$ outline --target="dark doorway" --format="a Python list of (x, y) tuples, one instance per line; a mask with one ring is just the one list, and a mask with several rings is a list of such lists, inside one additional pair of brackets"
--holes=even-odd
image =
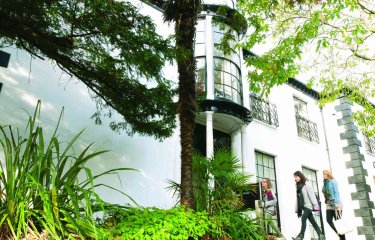
[[(193, 143), (193, 148), (198, 151), (198, 152), (204, 156), (206, 156), (206, 125), (196, 124), (194, 132)], [(214, 146), (214, 150), (217, 149), (222, 148), (226, 148), (230, 149), (231, 147), (231, 139), (230, 135), (221, 131), (215, 129), (213, 130), (213, 134), (214, 140), (213, 138)]]

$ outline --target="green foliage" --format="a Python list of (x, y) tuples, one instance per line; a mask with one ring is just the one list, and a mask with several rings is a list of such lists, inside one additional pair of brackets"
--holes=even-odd
[(210, 222), (206, 213), (194, 212), (191, 210), (186, 210), (182, 207), (178, 207), (172, 209), (166, 210), (154, 208), (143, 208), (115, 209), (109, 212), (103, 224), (105, 229), (110, 233), (112, 239), (133, 239), (137, 240), (150, 239), (187, 239), (190, 237), (193, 239), (197, 239), (210, 230)]
[(372, 100), (375, 96), (375, 90), (374, 85), (375, 73), (373, 65), (375, 61), (375, 50), (372, 17), (375, 13), (372, 1), (336, 0), (323, 1), (307, 0), (263, 1), (241, 0), (237, 2), (239, 10), (247, 19), (250, 28), (242, 43), (242, 47), (248, 50), (253, 50), (254, 46), (263, 46), (264, 52), (255, 57), (251, 56), (246, 59), (246, 63), (250, 70), (248, 77), (251, 91), (257, 92), (261, 95), (267, 95), (272, 87), (284, 83), (290, 78), (302, 73), (313, 76), (309, 81), (309, 86), (322, 91), (322, 97), (319, 103), (323, 105), (345, 95), (351, 101), (362, 105), (364, 109), (355, 113), (355, 119), (365, 132), (374, 132), (374, 126), (375, 111), (370, 109), (372, 107), (363, 100)]
[[(242, 215), (241, 211), (243, 204), (241, 196), (243, 191), (253, 191), (255, 187), (247, 183), (250, 176), (242, 172), (242, 167), (238, 158), (233, 155), (230, 149), (222, 148), (215, 151), (212, 157), (208, 159), (195, 151), (193, 155), (193, 182), (196, 210), (209, 213), (209, 217), (212, 224), (209, 234), (216, 239), (225, 236), (235, 239), (263, 239), (255, 219), (249, 219)], [(177, 183), (169, 180), (169, 185), (168, 189), (178, 194), (181, 186)]]
[[(285, 35), (281, 33), (287, 29), (284, 25), (291, 24), (293, 19), (287, 19), (279, 25), (270, 23), (277, 21), (277, 14), (281, 14), (282, 10), (286, 8), (274, 1), (240, 1), (240, 9), (247, 17), (249, 23), (252, 30), (248, 35), (242, 45), (243, 48), (250, 50), (257, 44), (264, 44), (266, 34), (271, 35), (279, 39), (278, 43), (263, 54), (258, 56), (249, 56), (246, 60), (246, 64), (251, 70), (248, 75), (248, 79), (250, 83), (250, 90), (259, 93), (259, 95), (268, 95), (272, 87), (276, 85), (280, 85), (286, 82), (289, 78), (294, 77), (298, 72), (298, 68), (294, 61), (301, 57), (303, 51), (302, 47), (312, 39), (316, 37), (320, 26), (319, 22), (320, 16), (320, 12), (311, 12), (308, 16), (308, 20), (304, 21), (297, 26), (292, 34)], [(279, 30), (274, 31), (275, 27)], [(268, 39), (269, 43), (272, 40)]]
[(240, 239), (247, 240), (264, 239), (259, 233), (259, 227), (254, 220), (245, 217), (239, 213), (229, 212), (222, 212), (222, 214), (213, 216), (204, 211), (193, 211), (180, 206), (168, 210), (155, 208), (114, 208), (108, 212), (102, 223), (103, 230), (109, 234), (108, 239), (135, 239), (133, 240), (153, 239), (157, 240), (162, 239), (220, 239), (223, 237), (228, 237), (231, 239)]
[(103, 116), (112, 116), (113, 109), (123, 116), (123, 122), (113, 122), (109, 125), (116, 131), (124, 129), (130, 134), (137, 132), (142, 135), (150, 135), (160, 139), (172, 135), (172, 130), (175, 126), (175, 108), (172, 99), (176, 92), (172, 87), (171, 82), (162, 76), (162, 69), (164, 65), (174, 59), (174, 49), (170, 43), (170, 39), (166, 39), (157, 34), (155, 25), (150, 18), (139, 13), (138, 9), (126, 1), (120, 1), (104, 0), (100, 1), (80, 0), (58, 0), (54, 1), (34, 0), (9, 0), (0, 2), (0, 48), (7, 45), (15, 45), (41, 58), (46, 57), (55, 61), (57, 65), (71, 75), (78, 78), (94, 92), (98, 111), (93, 116), (98, 124)]
[(122, 170), (133, 170), (125, 168), (114, 169), (97, 175), (92, 175), (91, 170), (84, 165), (98, 156), (108, 151), (91, 152), (90, 145), (78, 153), (73, 149), (82, 131), (77, 134), (70, 142), (63, 143), (58, 140), (58, 126), (61, 120), (62, 112), (56, 128), (47, 142), (42, 127), (38, 126), (40, 111), (40, 103), (39, 101), (35, 111), (29, 118), (24, 136), (20, 134), (20, 131), (9, 126), (0, 126), (1, 137), (0, 142), (4, 155), (4, 161), (0, 161), (0, 185), (5, 194), (0, 200), (0, 225), (4, 234), (10, 234), (18, 240), (29, 232), (30, 226), (34, 226), (38, 230), (45, 229), (53, 239), (66, 239), (72, 232), (84, 238), (97, 238), (101, 233), (97, 231), (93, 216), (93, 212), (103, 211), (103, 203), (94, 191), (94, 180), (103, 175)]
[(246, 190), (251, 191), (253, 187), (248, 182), (250, 176), (242, 172), (242, 166), (239, 159), (233, 155), (232, 151), (229, 149), (216, 149), (211, 159), (207, 159), (197, 158), (205, 161), (205, 165), (207, 165), (207, 169), (210, 176), (209, 183), (199, 177), (198, 178), (197, 184), (202, 185), (212, 185), (208, 187), (209, 191), (208, 197), (210, 198), (207, 211), (215, 213), (219, 212), (227, 208), (231, 209), (236, 208), (242, 208), (242, 202), (238, 195), (242, 196), (242, 192)]
[[(196, 152), (193, 153), (193, 184), (196, 209), (199, 211), (207, 211), (213, 213), (219, 212), (225, 209), (241, 208), (242, 206), (241, 198), (239, 196), (244, 191), (253, 191), (255, 187), (248, 183), (250, 175), (243, 173), (241, 164), (238, 158), (234, 156), (230, 149), (224, 148), (216, 150), (211, 158), (207, 158)], [(168, 180), (169, 185), (168, 189), (176, 194), (180, 192), (180, 185), (174, 181)]]
[(222, 211), (218, 214), (210, 215), (210, 221), (212, 222), (211, 229), (210, 233), (213, 239), (221, 239), (222, 236), (226, 236), (230, 239), (263, 240), (264, 238), (261, 227), (258, 222), (258, 219), (254, 218), (250, 218), (246, 216), (240, 212), (228, 209)]

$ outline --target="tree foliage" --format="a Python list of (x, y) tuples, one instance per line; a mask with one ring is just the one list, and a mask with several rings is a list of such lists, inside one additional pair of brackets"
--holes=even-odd
[(363, 105), (363, 110), (355, 113), (356, 120), (367, 134), (374, 134), (375, 114), (374, 106), (368, 101), (374, 98), (375, 91), (374, 87), (375, 71), (375, 27), (374, 23), (375, 5), (373, 1), (365, 0), (335, 0), (321, 1), (307, 0), (293, 1), (289, 0), (283, 1), (259, 1), (239, 0), (239, 9), (247, 18), (250, 26), (250, 30), (242, 46), (249, 50), (258, 44), (263, 44), (267, 42), (268, 50), (258, 56), (251, 56), (245, 61), (250, 69), (249, 78), (251, 90), (267, 94), (273, 86), (283, 84), (289, 77), (294, 77), (299, 73), (305, 73), (311, 76), (308, 86), (319, 89), (321, 93), (320, 103), (324, 104), (343, 96), (347, 97), (352, 101)]
[(14, 45), (29, 52), (33, 55), (42, 58), (46, 57), (56, 62), (63, 70), (82, 81), (90, 89), (94, 92), (98, 110), (93, 116), (99, 124), (103, 115), (112, 116), (113, 109), (123, 116), (123, 121), (110, 123), (113, 130), (125, 129), (130, 134), (137, 132), (143, 135), (151, 135), (159, 139), (171, 135), (172, 131), (175, 126), (175, 108), (172, 99), (176, 92), (172, 87), (171, 82), (162, 75), (162, 69), (166, 62), (172, 61), (174, 57), (174, 48), (170, 44), (170, 39), (165, 39), (156, 33), (155, 26), (150, 18), (139, 13), (139, 10), (129, 3), (121, 1), (109, 0), (99, 0), (95, 1), (87, 0), (0, 0), (0, 48), (9, 45)]

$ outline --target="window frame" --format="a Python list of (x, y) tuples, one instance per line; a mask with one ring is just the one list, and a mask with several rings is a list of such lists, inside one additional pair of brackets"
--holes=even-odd
[[(305, 166), (302, 166), (302, 172), (307, 179), (311, 182), (314, 192), (318, 197), (319, 199), (317, 200), (321, 199), (320, 194), (318, 180), (317, 175), (317, 171), (313, 169), (309, 168)], [(312, 213), (315, 219), (323, 234), (324, 234), (324, 227), (323, 218), (321, 212), (321, 208), (319, 212), (313, 211)], [(318, 239), (319, 237), (317, 233), (315, 231), (313, 227), (310, 222), (308, 222), (310, 231), (311, 238), (314, 239)]]
[[(260, 196), (262, 194), (260, 190), (261, 188), (261, 182), (262, 178), (266, 177), (269, 178), (272, 186), (272, 188), (271, 188), (276, 196), (277, 200), (276, 207), (277, 215), (272, 217), (276, 222), (280, 230), (281, 230), (281, 226), (279, 210), (279, 199), (277, 187), (277, 182), (276, 165), (275, 156), (265, 153), (261, 151), (255, 150), (254, 153), (255, 157), (256, 171), (256, 178), (258, 185)], [(262, 164), (258, 164), (258, 156), (262, 156)], [(268, 165), (264, 166), (264, 157), (267, 157), (268, 161)], [(266, 168), (270, 169), (266, 172), (269, 174), (265, 174), (264, 167), (268, 167)], [(263, 170), (261, 175), (259, 171), (259, 170), (263, 165)], [(270, 229), (272, 234), (272, 228), (267, 230), (268, 232)], [(270, 165), (270, 161), (272, 162), (271, 167)], [(270, 175), (271, 171), (274, 174)]]

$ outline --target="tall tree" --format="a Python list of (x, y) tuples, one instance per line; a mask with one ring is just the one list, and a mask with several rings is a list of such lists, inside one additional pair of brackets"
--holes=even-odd
[(175, 126), (175, 115), (176, 107), (171, 98), (177, 93), (172, 88), (171, 82), (163, 77), (161, 71), (166, 62), (174, 60), (175, 55), (174, 48), (170, 43), (170, 39), (165, 39), (156, 33), (155, 25), (149, 17), (140, 14), (137, 8), (127, 2), (112, 0), (22, 0), (0, 0), (0, 48), (9, 45), (14, 45), (29, 52), (34, 56), (42, 58), (46, 57), (56, 62), (59, 67), (80, 80), (96, 94), (97, 113), (93, 116), (97, 122), (101, 122), (101, 115), (111, 116), (113, 109), (123, 116), (123, 121), (110, 123), (111, 128), (115, 130), (125, 129), (130, 134), (137, 133), (154, 137), (160, 139), (171, 135)]
[(195, 72), (194, 44), (195, 34), (195, 26), (197, 22), (198, 11), (200, 10), (201, 0), (171, 0), (166, 3), (164, 12), (165, 20), (175, 22), (175, 31), (177, 56), (177, 63), (179, 75), (179, 96), (177, 112), (179, 114), (180, 124), (181, 158), (181, 193), (180, 200), (182, 204), (189, 208), (195, 209), (195, 204), (193, 191), (192, 168), (193, 138), (196, 111)]
[(175, 37), (176, 59), (179, 74), (178, 89), (178, 101), (177, 114), (179, 115), (180, 125), (181, 161), (181, 177), (180, 202), (188, 208), (195, 209), (195, 204), (193, 188), (193, 173), (192, 166), (193, 144), (193, 136), (195, 125), (195, 118), (197, 109), (196, 102), (195, 79), (195, 70), (196, 64), (194, 55), (195, 26), (197, 23), (198, 14), (201, 9), (202, 0), (140, 0), (157, 7), (163, 12), (165, 21), (175, 23)]

